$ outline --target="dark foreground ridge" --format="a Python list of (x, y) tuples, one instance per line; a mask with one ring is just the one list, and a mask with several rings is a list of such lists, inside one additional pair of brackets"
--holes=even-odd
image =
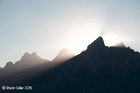
[[(40, 92), (45, 93), (139, 93), (140, 91), (140, 87), (139, 89), (140, 83), (140, 53), (136, 52), (133, 50), (129, 48), (123, 47), (109, 47), (105, 46), (104, 42), (101, 36), (94, 41), (94, 42), (89, 45), (86, 51), (84, 51), (80, 54), (64, 62), (58, 62), (62, 64), (53, 66), (49, 64), (45, 63), (42, 65), (40, 65), (31, 69), (29, 69), (21, 73), (16, 74), (12, 76), (12, 77), (16, 78), (14, 82), (16, 82), (20, 79), (25, 82), (16, 83), (19, 85), (29, 85), (33, 87), (33, 90), (27, 92), (38, 93)], [(12, 79), (7, 77), (2, 80), (6, 80), (10, 81)], [(32, 73), (35, 76), (31, 78), (28, 78)], [(28, 77), (25, 81), (23, 77), (20, 76), (25, 76)], [(8, 86), (8, 84), (13, 86), (14, 85), (13, 81), (12, 83), (7, 83)], [(46, 69), (49, 67), (54, 67), (49, 70)], [(42, 74), (34, 74), (34, 71)], [(57, 63), (57, 61), (54, 62)], [(21, 92), (20, 90), (19, 93)]]

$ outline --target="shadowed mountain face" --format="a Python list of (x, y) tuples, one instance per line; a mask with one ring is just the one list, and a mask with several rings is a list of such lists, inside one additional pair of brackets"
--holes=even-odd
[[(31, 85), (33, 88), (33, 90), (29, 92), (37, 93), (41, 91), (41, 92), (46, 93), (139, 93), (140, 91), (139, 85), (140, 83), (140, 53), (136, 52), (129, 48), (115, 47), (109, 47), (105, 46), (102, 37), (98, 37), (94, 42), (89, 45), (86, 51), (84, 51), (80, 54), (70, 59), (65, 62), (58, 65), (52, 69), (43, 73), (38, 76), (27, 81), (29, 82), (19, 83), (19, 85), (25, 84), (23, 85)], [(22, 77), (19, 76), (24, 76), (27, 71), (31, 72), (28, 70), (23, 73), (17, 74), (19, 75), (17, 79)], [(61, 58), (61, 51), (60, 53), (54, 60)], [(39, 73), (39, 71), (35, 68), (31, 69)], [(47, 69), (47, 65), (49, 67), (50, 64), (45, 65), (46, 63), (44, 65)], [(42, 69), (42, 66), (39, 66), (40, 69)]]

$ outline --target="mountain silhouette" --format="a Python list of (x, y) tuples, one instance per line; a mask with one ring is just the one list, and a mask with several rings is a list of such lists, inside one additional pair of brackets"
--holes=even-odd
[(26, 82), (43, 73), (45, 72), (43, 71), (47, 71), (52, 68), (67, 60), (71, 58), (75, 55), (69, 51), (70, 50), (64, 48), (64, 49), (61, 50), (59, 54), (55, 57), (53, 61), (51, 61), (44, 59), (40, 58), (34, 51), (32, 54), (30, 54), (27, 52), (23, 55), (21, 59), (14, 64), (12, 62), (8, 62), (5, 66), (5, 67), (0, 70), (0, 77), (1, 85), (0, 83), (1, 87), (3, 85), (8, 85), (6, 84), (13, 86), (22, 83), (23, 86), (23, 82), (27, 81)]
[(95, 41), (90, 44), (87, 49), (89, 50), (92, 49), (90, 50), (96, 49), (100, 49), (105, 47), (105, 45), (102, 37), (98, 37)]
[(0, 77), (5, 77), (13, 74), (18, 73), (25, 70), (38, 66), (47, 62), (49, 62), (49, 60), (43, 59), (38, 56), (35, 52), (31, 54), (30, 54), (26, 52), (22, 57), (20, 61), (17, 61), (14, 65), (12, 62), (8, 62), (5, 66), (5, 67), (0, 70)]
[[(99, 37), (86, 48), (88, 49), (82, 52), (78, 55), (71, 58), (64, 62), (59, 62), (62, 63), (54, 67), (49, 70), (45, 70), (50, 66), (51, 66), (54, 61), (46, 63), (25, 71), (21, 73), (15, 74), (12, 78), (8, 78), (8, 81), (11, 81), (12, 83), (8, 83), (2, 82), (1, 86), (2, 84), (8, 85), (14, 85), (13, 83), (24, 79), (23, 76), (26, 76), (26, 81), (22, 82), (16, 84), (21, 85), (31, 85), (33, 88), (32, 93), (37, 93), (41, 91), (41, 92), (46, 93), (139, 93), (140, 91), (139, 85), (140, 83), (140, 53), (134, 51), (133, 49), (124, 47), (111, 47), (105, 46), (104, 42), (102, 37)], [(66, 49), (62, 50), (54, 60), (58, 60), (60, 58), (61, 60), (61, 55), (63, 55), (63, 51)], [(29, 78), (30, 75), (34, 75), (35, 72), (40, 73), (40, 71), (45, 71), (42, 73), (31, 78)], [(44, 70), (39, 70), (42, 69)], [(18, 79), (20, 78), (21, 80)], [(5, 81), (7, 80), (6, 78)]]
[[(57, 93), (55, 92), (63, 93), (135, 93), (139, 92), (140, 77), (139, 72), (140, 74), (140, 53), (136, 52), (130, 48), (110, 47), (104, 45), (103, 37), (99, 37), (93, 42), (88, 46), (87, 50), (60, 65), (50, 71), (45, 73), (39, 77), (34, 80), (34, 81), (29, 84), (34, 85), (35, 91), (42, 91), (50, 93)], [(40, 83), (41, 87), (37, 85), (39, 85)], [(42, 89), (40, 88), (43, 87)]]
[(46, 62), (49, 62), (49, 60), (44, 59), (40, 58), (34, 51), (32, 54), (30, 54), (27, 52), (22, 56), (21, 60), (16, 62), (15, 65), (23, 67), (24, 67), (28, 68), (26, 67), (36, 66), (42, 64)]

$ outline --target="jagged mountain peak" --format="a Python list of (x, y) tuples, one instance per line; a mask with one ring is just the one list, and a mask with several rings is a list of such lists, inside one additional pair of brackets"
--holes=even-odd
[(74, 53), (72, 53), (69, 49), (65, 48), (63, 48), (59, 53), (53, 60), (54, 61), (64, 61), (71, 58), (75, 56)]
[(9, 61), (11, 62), (8, 62), (5, 66), (5, 68), (8, 68), (13, 66), (14, 65), (13, 62)]
[(43, 59), (41, 58), (34, 52), (30, 54), (31, 53), (26, 52), (26, 54), (25, 52), (20, 61), (25, 61), (23, 62), (31, 61), (35, 60), (35, 61)]
[(64, 48), (58, 53), (61, 54), (72, 54), (72, 53), (69, 49), (65, 48)]
[(13, 62), (9, 61), (6, 65), (13, 65)]
[(102, 37), (101, 36), (99, 37), (89, 45), (87, 49), (92, 49), (97, 48), (95, 49), (100, 48), (106, 47), (105, 46), (104, 41)]
[(36, 52), (31, 53), (31, 54), (27, 52), (26, 53), (25, 52), (23, 56), (38, 56), (36, 53)]

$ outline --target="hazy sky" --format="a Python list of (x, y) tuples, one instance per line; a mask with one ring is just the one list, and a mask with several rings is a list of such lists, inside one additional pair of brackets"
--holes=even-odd
[(87, 45), (96, 39), (100, 34), (104, 38), (105, 44), (109, 46), (115, 43), (123, 41), (127, 47), (128, 45), (136, 51), (140, 51), (140, 0), (0, 0), (0, 66), (2, 67), (9, 61), (15, 62), (19, 60), (26, 51), (30, 53), (35, 52), (43, 58), (51, 60), (55, 57), (62, 48), (67, 48), (76, 54), (85, 49)]

